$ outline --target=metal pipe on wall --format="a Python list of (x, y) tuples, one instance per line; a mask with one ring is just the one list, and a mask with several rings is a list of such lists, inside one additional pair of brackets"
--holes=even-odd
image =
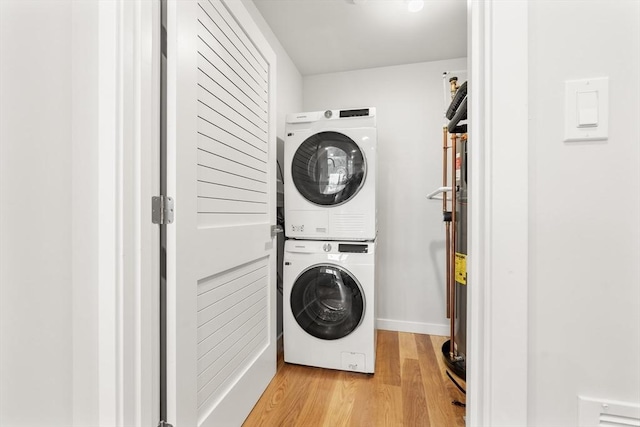
[(451, 223), (447, 221), (445, 226), (446, 242), (446, 299), (446, 314), (447, 318), (451, 318), (451, 299), (450, 295), (451, 271), (451, 247), (450, 249), (451, 239), (450, 235), (451, 231)]
[[(445, 218), (445, 231), (446, 245), (445, 243), (446, 253), (445, 255), (446, 259), (446, 312), (447, 318), (450, 318), (450, 294), (449, 289), (451, 278), (451, 264), (450, 256), (451, 258), (450, 247), (450, 222)], [(443, 167), (442, 186), (447, 188), (448, 171), (447, 167), (448, 161), (448, 130), (446, 126), (443, 129)], [(447, 209), (448, 205), (447, 200), (447, 193), (443, 192), (443, 204), (442, 208), (443, 212), (443, 218), (447, 213)]]
[[(451, 180), (452, 184), (451, 189), (451, 237), (449, 265), (451, 270), (455, 265), (456, 241), (456, 168), (457, 134), (451, 134), (452, 161), (451, 174)], [(450, 315), (450, 356), (452, 359), (458, 355), (455, 347), (455, 321), (456, 317), (455, 300), (455, 273), (449, 270)]]

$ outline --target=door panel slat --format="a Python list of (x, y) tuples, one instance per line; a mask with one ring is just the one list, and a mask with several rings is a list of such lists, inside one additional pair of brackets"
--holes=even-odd
[(217, 170), (204, 166), (200, 166), (198, 169), (198, 181), (215, 182), (224, 182), (234, 187), (238, 187), (245, 188), (263, 193), (266, 193), (267, 188), (265, 182), (249, 178), (245, 176), (237, 175), (232, 175), (226, 171)]
[[(238, 111), (243, 108), (247, 109), (248, 113), (266, 124), (267, 111), (263, 108), (262, 104), (257, 102), (224, 74), (222, 70), (213, 64), (205, 57), (199, 53), (198, 74), (198, 82), (214, 93), (218, 94), (221, 98), (225, 96), (231, 97), (235, 101)], [(234, 102), (227, 98), (222, 98), (227, 100), (230, 103)]]
[[(259, 135), (254, 131), (244, 126), (241, 120), (237, 121), (234, 120), (233, 114), (226, 115), (227, 110), (216, 105), (211, 105), (200, 99), (199, 104), (198, 114), (207, 124), (211, 124), (220, 129), (232, 135), (263, 153), (263, 158), (265, 153), (267, 144), (263, 136)], [(200, 128), (204, 131), (207, 126), (203, 123), (198, 123), (202, 125)]]
[(226, 171), (231, 173), (260, 181), (265, 180), (267, 173), (265, 163), (259, 159), (245, 152), (218, 140), (215, 140), (206, 135), (200, 134), (200, 145), (198, 148), (197, 164), (214, 169)]
[(264, 345), (268, 339), (266, 335), (267, 328), (264, 322), (259, 321), (230, 348), (217, 362), (217, 374), (205, 385), (198, 392), (198, 408), (200, 409), (208, 402), (215, 402), (216, 394), (220, 394), (220, 390), (224, 390), (224, 385), (233, 383), (233, 376), (241, 372), (243, 367), (251, 360), (252, 356), (259, 354)]
[(256, 105), (259, 110), (266, 111), (267, 102), (264, 97), (259, 93), (248, 83), (240, 77), (238, 73), (228, 62), (224, 61), (223, 57), (213, 50), (213, 46), (209, 45), (204, 38), (199, 38), (198, 43), (198, 51), (199, 55), (198, 62), (198, 66), (203, 69), (210, 68), (214, 68), (226, 78), (220, 82), (226, 87), (230, 84), (238, 89)]
[[(261, 70), (266, 73), (269, 68), (267, 62), (251, 40), (249, 38), (233, 16), (229, 12), (225, 6), (218, 1), (213, 1), (207, 0), (207, 3), (213, 7), (218, 13), (224, 25), (237, 37), (240, 42), (249, 52), (250, 56), (249, 60), (253, 59), (254, 66), (259, 70)], [(205, 2), (203, 1), (199, 3), (205, 4)]]
[(238, 150), (247, 152), (258, 158), (265, 159), (267, 155), (264, 144), (260, 141), (256, 141), (252, 138), (246, 138), (245, 135), (234, 133), (235, 129), (227, 123), (224, 123), (220, 120), (208, 114), (202, 115), (202, 111), (198, 111), (198, 131), (202, 134), (206, 135), (213, 139), (226, 142), (230, 146), (235, 146)]
[[(207, 342), (212, 343), (220, 342), (220, 336), (225, 334), (225, 327), (236, 322), (244, 312), (252, 309), (255, 305), (260, 304), (264, 296), (260, 293), (261, 289), (258, 289), (246, 297), (247, 307), (239, 304), (232, 305), (216, 314), (216, 317), (198, 327), (198, 345), (207, 345)], [(201, 373), (203, 367), (200, 361), (198, 363), (198, 373)], [(203, 350), (201, 359), (206, 356), (207, 350)]]
[(211, 335), (200, 345), (202, 354), (198, 362), (198, 381), (199, 387), (203, 387), (218, 374), (219, 369), (218, 362), (235, 342), (241, 339), (241, 335), (252, 329), (261, 323), (260, 317), (266, 315), (263, 295), (253, 305), (244, 307), (240, 314), (225, 325), (223, 325)]
[(198, 295), (198, 328), (204, 327), (210, 322), (215, 320), (218, 315), (231, 308), (253, 293), (263, 285), (262, 281), (266, 278), (266, 268), (261, 268), (251, 273)]
[(266, 143), (267, 133), (267, 128), (266, 123), (260, 121), (257, 117), (246, 114), (246, 107), (237, 103), (234, 99), (229, 97), (227, 93), (220, 90), (215, 93), (216, 88), (208, 88), (205, 83), (199, 85), (199, 99), (204, 105), (216, 111), (229, 120), (237, 124), (248, 132), (254, 135), (263, 142)]
[[(204, 39), (209, 42), (217, 44), (224, 50), (225, 56), (232, 61), (234, 68), (238, 68), (242, 70), (242, 78), (254, 86), (257, 92), (263, 94), (265, 99), (268, 85), (266, 77), (267, 73), (263, 70), (258, 71), (254, 63), (254, 59), (248, 51), (228, 28), (226, 32), (215, 21), (213, 17), (217, 12), (212, 8), (208, 8), (200, 3), (200, 11), (198, 19), (205, 31), (201, 33)], [(247, 59), (248, 56), (251, 60)]]

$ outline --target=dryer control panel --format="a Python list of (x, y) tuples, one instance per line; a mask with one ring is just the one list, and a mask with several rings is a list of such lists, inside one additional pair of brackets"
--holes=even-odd
[(367, 244), (339, 244), (338, 247), (338, 252), (345, 253), (368, 253), (369, 245)]
[(360, 242), (338, 241), (322, 241), (289, 239), (285, 243), (285, 252), (289, 253), (312, 254), (354, 254), (370, 255), (375, 253), (375, 242)]
[(339, 113), (339, 117), (343, 118), (348, 117), (356, 117), (369, 116), (370, 114), (370, 109), (366, 108), (366, 109), (343, 110), (342, 109)]
[[(368, 118), (375, 119), (376, 113), (376, 107), (368, 107), (366, 108), (347, 109), (337, 110), (330, 110), (310, 112), (306, 112), (287, 114), (286, 119), (286, 123), (290, 124), (301, 123), (308, 123), (323, 120), (356, 119), (360, 118), (364, 119)], [(372, 124), (367, 124), (371, 126), (375, 126), (375, 120)]]

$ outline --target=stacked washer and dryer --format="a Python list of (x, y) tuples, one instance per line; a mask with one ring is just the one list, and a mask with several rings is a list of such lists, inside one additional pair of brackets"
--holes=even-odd
[(284, 152), (285, 164), (285, 236), (283, 296), (284, 358), (286, 362), (311, 366), (369, 373), (374, 373), (376, 349), (376, 306), (377, 166), (377, 136), (375, 107), (291, 114), (287, 115)]

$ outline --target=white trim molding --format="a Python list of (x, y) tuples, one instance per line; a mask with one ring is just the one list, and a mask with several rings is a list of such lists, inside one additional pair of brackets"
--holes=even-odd
[(385, 330), (403, 332), (432, 335), (443, 336), (448, 336), (450, 332), (450, 327), (446, 324), (439, 324), (389, 319), (378, 318), (376, 321), (376, 325), (378, 329)]
[(122, 142), (120, 157), (121, 220), (120, 231), (122, 254), (121, 323), (120, 327), (122, 348), (121, 387), (120, 405), (124, 425), (156, 425), (159, 419), (159, 308), (160, 258), (159, 227), (151, 222), (151, 198), (160, 192), (160, 1), (118, 0), (119, 14), (118, 38), (119, 48), (120, 103), (118, 107), (119, 127)]
[(527, 426), (528, 258), (528, 2), (517, 2), (469, 0), (470, 92), (470, 185), (469, 328), (469, 355), (467, 363), (468, 404), (467, 417), (470, 426)]
[(98, 418), (100, 426), (127, 425), (156, 425), (159, 420), (159, 323), (158, 319), (159, 253), (159, 227), (151, 223), (151, 196), (159, 194), (160, 173), (159, 156), (160, 108), (160, 67), (159, 2), (120, 0), (99, 1), (98, 10), (98, 194), (98, 305), (99, 389)]
[(121, 366), (123, 362), (120, 353), (121, 349), (120, 312), (122, 304), (120, 290), (122, 285), (121, 262), (122, 249), (118, 236), (122, 219), (119, 211), (121, 194), (120, 181), (120, 173), (121, 162), (119, 156), (122, 145), (119, 116), (121, 106), (119, 80), (118, 35), (119, 28), (118, 15), (119, 9), (116, 1), (102, 1), (98, 6), (98, 222), (98, 346), (99, 370), (98, 374), (99, 396), (98, 417), (100, 426), (121, 425)]

